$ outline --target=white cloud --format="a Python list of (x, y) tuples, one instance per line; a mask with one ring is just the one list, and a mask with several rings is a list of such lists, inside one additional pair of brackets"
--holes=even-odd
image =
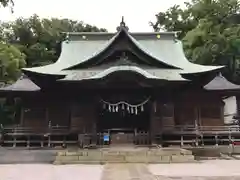
[(8, 8), (4, 9), (0, 9), (0, 20), (12, 20), (20, 16), (24, 17), (28, 17), (35, 13), (42, 17), (49, 17), (68, 18), (76, 20), (81, 20), (87, 23), (101, 27), (106, 28), (110, 31), (115, 31), (116, 28), (121, 20), (121, 16), (125, 16), (125, 21), (129, 27), (131, 31), (152, 31), (152, 29), (149, 25), (149, 21), (154, 21), (155, 19), (154, 15), (159, 11), (163, 11), (175, 4), (183, 4), (184, 0), (166, 0), (168, 1), (160, 0), (101, 0), (103, 1), (95, 0), (66, 0), (68, 1), (60, 0), (15, 0), (14, 14), (11, 14)]

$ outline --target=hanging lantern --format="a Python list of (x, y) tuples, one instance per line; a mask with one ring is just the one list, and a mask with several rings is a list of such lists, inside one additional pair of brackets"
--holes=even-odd
[(118, 106), (116, 106), (116, 112), (118, 112)]
[(136, 106), (135, 111), (136, 116), (138, 114), (138, 110)]
[(115, 112), (115, 107), (113, 105), (112, 111)]
[(144, 110), (144, 106), (142, 104), (141, 109), (142, 113)]
[(127, 111), (130, 112), (130, 108), (128, 104), (127, 109)]
[(111, 105), (109, 105), (108, 110), (109, 108), (109, 112), (111, 112)]

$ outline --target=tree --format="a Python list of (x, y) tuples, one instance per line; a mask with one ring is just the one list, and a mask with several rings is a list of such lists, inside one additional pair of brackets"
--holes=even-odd
[(174, 6), (170, 8), (165, 12), (160, 12), (156, 15), (156, 21), (154, 22), (150, 22), (150, 25), (153, 27), (154, 31), (161, 31), (159, 30), (168, 31), (177, 31), (180, 33), (178, 34), (180, 39), (184, 37), (188, 31), (193, 29), (198, 23), (198, 21), (194, 19), (189, 17), (190, 16), (190, 12), (187, 10), (185, 10), (181, 9), (179, 5), (174, 5)]
[(201, 19), (207, 19), (214, 22), (219, 23), (226, 23), (231, 18), (240, 22), (238, 14), (239, 10), (239, 0), (227, 0), (229, 1), (223, 0), (192, 0), (189, 2), (185, 2), (185, 7), (181, 8), (178, 4), (171, 7), (165, 12), (159, 12), (156, 16), (156, 22), (150, 22), (150, 26), (151, 25), (155, 31), (163, 30), (174, 31), (180, 31), (179, 37), (182, 38), (186, 35), (187, 32), (195, 28), (198, 24)]
[(13, 0), (0, 0), (0, 9), (2, 5), (2, 7), (5, 7), (10, 6), (12, 11), (13, 11), (13, 7), (14, 3)]
[(162, 12), (156, 15), (157, 21), (151, 24), (156, 32), (162, 29), (173, 31), (181, 31), (179, 38), (183, 40), (184, 47), (186, 56), (193, 62), (201, 64), (206, 64), (227, 65), (228, 68), (225, 69), (225, 75), (232, 80), (237, 80), (238, 69), (238, 65), (240, 62), (240, 37), (240, 17), (239, 13), (240, 9), (240, 5), (238, 0), (193, 0), (189, 3), (185, 3), (185, 9), (181, 9), (180, 6), (175, 6), (164, 12)]
[(0, 82), (5, 83), (10, 83), (15, 80), (20, 76), (21, 72), (21, 67), (22, 69), (25, 65), (25, 55), (20, 52), (17, 48), (11, 45), (3, 43), (0, 43)]
[(55, 62), (58, 58), (60, 54), (61, 50), (61, 43), (64, 38), (64, 34), (61, 32), (82, 32), (91, 31), (93, 32), (106, 31), (106, 29), (98, 28), (94, 26), (84, 23), (80, 21), (75, 21), (67, 19), (55, 19), (57, 18), (48, 19), (44, 18), (43, 20), (36, 15), (34, 15), (28, 19), (20, 18), (12, 22), (2, 23), (3, 30), (2, 31), (2, 38), (7, 42), (14, 45), (19, 48), (22, 53), (26, 54), (26, 62), (28, 67), (39, 66), (44, 65)]
[(9, 5), (14, 5), (13, 0), (0, 0), (0, 6), (1, 4), (4, 8), (5, 7)]

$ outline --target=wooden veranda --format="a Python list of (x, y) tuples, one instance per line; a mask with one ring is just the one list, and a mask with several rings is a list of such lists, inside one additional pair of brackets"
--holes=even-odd
[[(88, 132), (87, 130), (79, 129), (76, 127), (71, 127), (71, 130), (67, 127), (62, 127), (52, 127), (41, 129), (22, 127), (9, 127), (4, 128), (4, 132), (3, 137), (2, 146), (13, 147), (28, 147), (26, 148), (35, 147), (43, 148), (48, 147), (48, 148), (55, 147), (64, 147), (72, 146), (84, 148), (95, 147), (103, 147), (111, 145), (114, 137), (114, 132), (112, 135), (111, 131), (115, 131), (110, 129), (108, 131), (95, 133)], [(161, 134), (156, 134), (153, 136), (150, 132), (133, 130), (128, 133), (130, 138), (129, 143), (133, 143), (135, 145), (140, 145), (147, 146), (151, 145), (168, 146), (184, 146), (189, 145), (189, 146), (226, 145), (238, 144), (240, 141), (240, 126), (203, 126), (199, 127), (183, 126), (176, 126), (174, 127), (166, 126)], [(107, 133), (111, 137), (109, 142), (104, 141), (104, 137)]]

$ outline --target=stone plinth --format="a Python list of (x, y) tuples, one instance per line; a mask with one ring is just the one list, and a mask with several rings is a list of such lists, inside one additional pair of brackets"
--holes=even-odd
[(170, 148), (150, 149), (146, 148), (138, 149), (139, 148), (133, 149), (129, 149), (125, 150), (121, 148), (122, 149), (112, 149), (110, 148), (108, 149), (83, 150), (59, 152), (56, 158), (55, 164), (91, 164), (114, 163), (173, 163), (194, 162), (194, 157), (191, 152), (191, 151), (183, 149), (177, 148)]

